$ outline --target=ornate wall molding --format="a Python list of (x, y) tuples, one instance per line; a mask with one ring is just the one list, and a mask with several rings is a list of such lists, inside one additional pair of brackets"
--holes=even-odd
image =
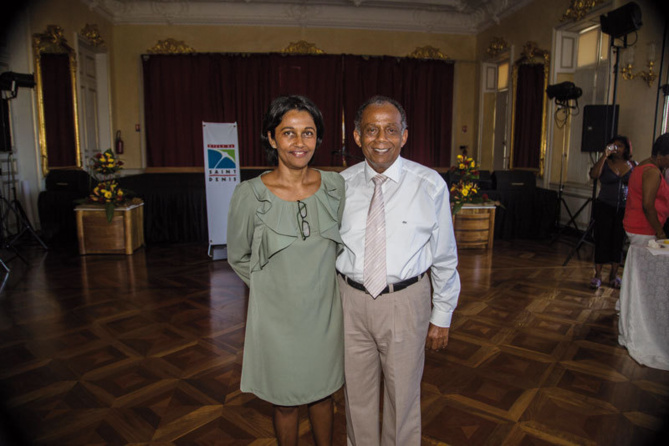
[(74, 51), (69, 45), (63, 34), (65, 33), (59, 25), (48, 25), (44, 33), (37, 33), (33, 34), (33, 45), (36, 51), (42, 53), (73, 53)]
[(543, 50), (538, 47), (536, 42), (532, 41), (527, 41), (522, 49), (520, 59), (515, 63), (542, 63), (548, 67), (550, 60), (550, 52), (547, 50)]
[(412, 58), (423, 59), (427, 59), (446, 60), (451, 59), (437, 48), (428, 45), (423, 47), (418, 47), (411, 53), (406, 57)]
[(322, 49), (317, 48), (315, 44), (301, 40), (297, 42), (291, 42), (286, 48), (281, 51), (281, 53), (286, 54), (322, 54), (326, 54)]
[(494, 58), (499, 54), (505, 51), (509, 48), (509, 44), (503, 38), (499, 37), (493, 37), (486, 51), (486, 52), (490, 58)]
[(97, 48), (104, 48), (106, 44), (104, 40), (101, 36), (97, 24), (86, 24), (82, 29), (79, 34), (87, 43)]
[(178, 41), (171, 38), (159, 41), (155, 46), (146, 51), (150, 54), (184, 54), (195, 53), (196, 51), (192, 48), (184, 43), (184, 41)]
[(560, 20), (562, 22), (571, 20), (574, 21), (578, 21), (584, 18), (592, 9), (601, 4), (607, 0), (571, 0), (570, 6), (567, 9)]
[(351, 29), (425, 32), (474, 35), (494, 24), (499, 24), (501, 19), (535, 0), (478, 0), (474, 1), (456, 0), (405, 1), (387, 0), (273, 0), (269, 1), (249, 0), (210, 1), (204, 0), (81, 0), (92, 10), (110, 19), (111, 23), (131, 25), (172, 24), (226, 26), (295, 26), (313, 28), (336, 28)]

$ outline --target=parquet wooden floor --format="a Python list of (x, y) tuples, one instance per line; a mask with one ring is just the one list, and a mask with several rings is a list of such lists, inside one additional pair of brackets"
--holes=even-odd
[[(78, 256), (72, 249), (48, 250), (28, 245), (20, 248), (29, 265), (14, 259), (0, 295), (0, 389), (2, 405), (2, 445), (274, 445), (270, 405), (238, 390), (247, 301), (246, 289), (224, 260), (212, 261), (202, 245), (155, 246), (141, 249), (131, 256)], [(594, 292), (587, 287), (592, 268), (587, 244), (564, 268), (562, 264), (572, 246), (562, 242), (496, 242), (493, 252), (460, 251), (460, 266), (463, 290), (446, 351), (428, 354), (423, 383), (423, 445), (645, 445), (661, 438), (669, 414), (669, 373), (640, 366), (617, 343), (616, 291), (606, 287)], [(342, 391), (336, 394), (336, 445), (346, 444)], [(305, 412), (301, 422), (302, 444), (313, 445)]]

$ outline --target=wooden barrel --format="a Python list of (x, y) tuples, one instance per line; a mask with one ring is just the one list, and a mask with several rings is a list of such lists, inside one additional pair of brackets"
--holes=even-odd
[(486, 249), (492, 247), (492, 243), (494, 231), (494, 222), (495, 208), (469, 208), (463, 206), (458, 213), (454, 215), (454, 228), (457, 246), (463, 249)]

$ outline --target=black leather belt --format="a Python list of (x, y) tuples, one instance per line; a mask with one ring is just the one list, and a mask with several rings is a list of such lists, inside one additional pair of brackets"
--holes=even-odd
[[(385, 294), (399, 291), (408, 287), (416, 283), (424, 277), (426, 273), (423, 273), (419, 275), (394, 284), (390, 284), (384, 288), (384, 290), (379, 294)], [(337, 273), (344, 279), (347, 284), (356, 289), (367, 293), (367, 291), (363, 284), (354, 281), (340, 272)]]

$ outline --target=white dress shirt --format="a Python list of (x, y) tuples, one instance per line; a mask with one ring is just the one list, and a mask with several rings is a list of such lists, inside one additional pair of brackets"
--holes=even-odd
[[(382, 174), (390, 178), (383, 185), (386, 221), (386, 241), (387, 283), (396, 283), (416, 276), (430, 269), (433, 292), (433, 308), (430, 322), (436, 326), (449, 327), (460, 292), (460, 279), (456, 268), (458, 260), (447, 184), (436, 171), (409, 160), (400, 157)], [(378, 174), (365, 161), (348, 168), (341, 173), (345, 180), (346, 188), (346, 199), (340, 231), (345, 246), (336, 263), (337, 270), (356, 282), (363, 283), (363, 275), (366, 219), (374, 189), (373, 177)]]

